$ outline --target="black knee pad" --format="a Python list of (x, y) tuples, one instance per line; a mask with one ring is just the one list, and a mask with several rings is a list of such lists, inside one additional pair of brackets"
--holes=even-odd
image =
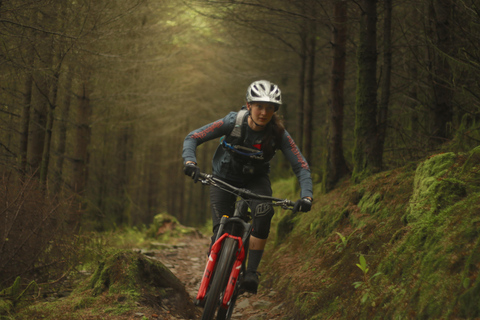
[(261, 203), (256, 206), (252, 225), (253, 223), (252, 234), (253, 236), (260, 239), (267, 239), (270, 231), (271, 220), (274, 213), (274, 209), (270, 203)]
[(259, 203), (255, 208), (254, 217), (261, 217), (266, 216), (270, 218), (270, 220), (273, 216), (274, 211), (272, 205), (269, 203)]

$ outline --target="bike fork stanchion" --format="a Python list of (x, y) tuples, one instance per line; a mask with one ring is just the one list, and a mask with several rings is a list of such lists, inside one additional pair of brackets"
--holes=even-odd
[(245, 258), (245, 252), (241, 237), (231, 237), (237, 239), (239, 248), (237, 252), (237, 257), (231, 272), (225, 292), (222, 303), (223, 308), (228, 308), (228, 305), (233, 295), (237, 283), (238, 277), (242, 268), (242, 265)]
[(202, 320), (210, 320), (214, 319), (221, 320), (225, 320), (225, 314), (222, 307), (222, 299), (231, 273), (232, 267), (235, 261), (238, 249), (237, 240), (232, 237), (224, 237), (222, 249), (219, 255), (219, 259), (215, 268), (215, 273), (213, 277), (208, 291), (202, 316)]
[(205, 296), (213, 274), (214, 270), (218, 257), (218, 255), (222, 247), (222, 241), (229, 235), (225, 234), (219, 238), (214, 244), (211, 249), (206, 266), (204, 272), (199, 290), (196, 299), (196, 305), (200, 305)]

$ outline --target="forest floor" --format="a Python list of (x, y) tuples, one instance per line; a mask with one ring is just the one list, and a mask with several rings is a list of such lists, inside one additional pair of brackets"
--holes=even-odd
[[(188, 236), (177, 240), (175, 245), (167, 245), (161, 250), (157, 250), (149, 253), (152, 255), (170, 269), (175, 276), (183, 283), (192, 300), (192, 305), (196, 296), (204, 270), (206, 261), (206, 254), (211, 239), (201, 236), (195, 238)], [(238, 297), (232, 319), (262, 320), (267, 319), (286, 319), (283, 315), (283, 302), (275, 300), (276, 292), (269, 288), (260, 285), (257, 295), (246, 293)], [(164, 314), (157, 314), (157, 319), (183, 319), (178, 317), (174, 304), (171, 311), (168, 307), (164, 307)], [(198, 318), (200, 318), (202, 309), (196, 306)], [(156, 318), (146, 314), (144, 316), (149, 319), (156, 319)]]
[[(418, 166), (410, 166), (381, 173), (358, 184), (348, 183), (316, 199), (316, 204), (311, 213), (291, 215), (287, 212), (279, 212), (274, 218), (267, 250), (259, 270), (262, 274), (258, 295), (241, 295), (236, 304), (232, 320), (283, 319), (480, 319), (480, 308), (478, 303), (480, 259), (479, 175), (480, 146), (471, 155), (461, 156), (451, 153), (444, 153), (431, 157)], [(105, 250), (105, 256), (94, 257), (95, 261), (106, 260), (103, 269), (97, 268), (95, 274), (83, 272), (80, 286), (73, 282), (67, 292), (56, 291), (57, 295), (46, 294), (23, 310), (18, 306), (15, 310), (18, 314), (3, 317), (0, 312), (0, 320), (42, 319), (47, 320), (145, 320), (200, 319), (202, 310), (193, 304), (203, 273), (210, 239), (195, 229), (178, 226), (167, 233), (168, 219), (159, 217), (148, 231), (138, 230), (116, 236), (108, 234), (108, 243), (115, 243), (123, 255), (116, 255), (117, 250)], [(112, 269), (111, 281), (93, 281), (99, 269), (106, 275)], [(141, 269), (142, 277), (125, 277), (131, 266), (138, 266), (135, 270)], [(277, 186), (289, 199), (290, 182), (283, 182)], [(136, 281), (133, 290), (130, 282), (123, 279)], [(112, 251), (116, 253), (111, 258), (106, 255)], [(149, 264), (153, 259), (162, 263)], [(103, 240), (91, 242), (104, 244)], [(163, 272), (166, 266), (171, 272)], [(277, 291), (270, 289), (273, 284)]]
[[(146, 320), (201, 319), (202, 308), (194, 305), (195, 300), (205, 266), (210, 239), (194, 229), (194, 232), (178, 237), (167, 237), (166, 241), (148, 242), (149, 249), (138, 247), (123, 248), (124, 254), (105, 257), (107, 263), (103, 264), (102, 275), (111, 275), (105, 280), (96, 280), (95, 283), (101, 283), (102, 290), (97, 295), (91, 284), (95, 275), (88, 272), (79, 273), (60, 284), (61, 289), (54, 290), (22, 308), (20, 307), (4, 316), (0, 309), (0, 319), (17, 320), (31, 319), (60, 320), (80, 319), (85, 320)], [(260, 320), (268, 320), (292, 319), (286, 316), (285, 304), (279, 299), (277, 292), (265, 286), (267, 281), (261, 282), (257, 295), (246, 293), (238, 297), (233, 314), (231, 319)], [(165, 274), (159, 269), (155, 269), (157, 273), (147, 272), (145, 277), (133, 278), (127, 269), (133, 260), (128, 259), (136, 259), (139, 266), (143, 266), (140, 271), (153, 271), (144, 262), (150, 260), (157, 261), (170, 270), (172, 274)], [(134, 301), (129, 299), (129, 293), (124, 289), (119, 291), (123, 283), (127, 283), (134, 278), (137, 295), (133, 295)], [(173, 282), (182, 284), (172, 286), (172, 277), (177, 279)], [(167, 286), (158, 285), (159, 281)]]

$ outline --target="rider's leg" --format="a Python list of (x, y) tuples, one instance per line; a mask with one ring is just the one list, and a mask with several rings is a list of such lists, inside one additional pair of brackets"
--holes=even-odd
[(262, 258), (267, 239), (261, 239), (254, 236), (251, 236), (249, 242), (249, 255), (247, 267), (247, 271), (256, 273), (257, 270)]
[[(267, 239), (269, 234), (271, 221), (274, 212), (272, 206), (268, 203), (260, 201), (252, 201), (251, 204), (253, 221), (252, 222), (252, 233), (249, 244), (249, 255), (247, 265), (247, 270), (244, 281), (244, 286), (246, 290), (251, 292), (256, 293), (258, 286), (258, 275), (257, 270), (262, 258)], [(258, 176), (246, 187), (253, 192), (268, 196), (272, 196), (272, 192), (270, 180), (267, 174)]]
[(250, 237), (249, 246), (249, 250), (264, 250), (267, 240), (268, 239), (261, 239), (254, 236), (252, 236)]
[(257, 270), (262, 258), (267, 239), (258, 238), (254, 236), (250, 236), (249, 245), (249, 252), (246, 272), (245, 277), (243, 282), (243, 286), (246, 291), (253, 293), (257, 292), (259, 280)]
[(257, 270), (260, 264), (262, 258), (269, 233), (270, 225), (273, 214), (273, 210), (272, 206), (265, 206), (261, 204), (256, 207), (252, 233), (249, 242), (249, 255), (247, 265), (247, 270), (244, 281), (244, 287), (248, 292), (256, 293), (257, 291), (259, 280)]
[(269, 234), (271, 222), (274, 212), (273, 207), (269, 204), (260, 203), (255, 208), (255, 214), (253, 219), (253, 223), (252, 233), (250, 237), (249, 244), (249, 257), (248, 261), (247, 270), (252, 272), (256, 272), (260, 263), (266, 244)]

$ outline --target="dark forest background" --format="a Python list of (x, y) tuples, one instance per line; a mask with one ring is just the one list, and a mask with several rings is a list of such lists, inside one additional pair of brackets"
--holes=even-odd
[[(479, 144), (480, 108), (480, 6), (473, 0), (424, 0), (418, 1), (378, 0), (304, 0), (193, 1), (112, 0), (2, 0), (0, 4), (0, 208), (1, 245), (3, 251), (14, 234), (49, 234), (65, 225), (74, 230), (109, 230), (124, 226), (149, 224), (157, 213), (167, 212), (177, 217), (182, 224), (201, 226), (209, 219), (207, 192), (183, 176), (181, 152), (184, 137), (192, 130), (220, 118), (243, 105), (246, 88), (254, 80), (267, 79), (278, 84), (282, 90), (284, 104), (280, 110), (287, 127), (311, 165), (316, 187), (327, 193), (343, 178), (358, 181), (376, 172), (401, 166), (436, 152), (469, 150)], [(211, 156), (219, 141), (213, 141), (200, 147), (197, 155), (201, 169), (210, 171)], [(273, 177), (288, 177), (292, 173), (279, 154), (274, 164)]]

